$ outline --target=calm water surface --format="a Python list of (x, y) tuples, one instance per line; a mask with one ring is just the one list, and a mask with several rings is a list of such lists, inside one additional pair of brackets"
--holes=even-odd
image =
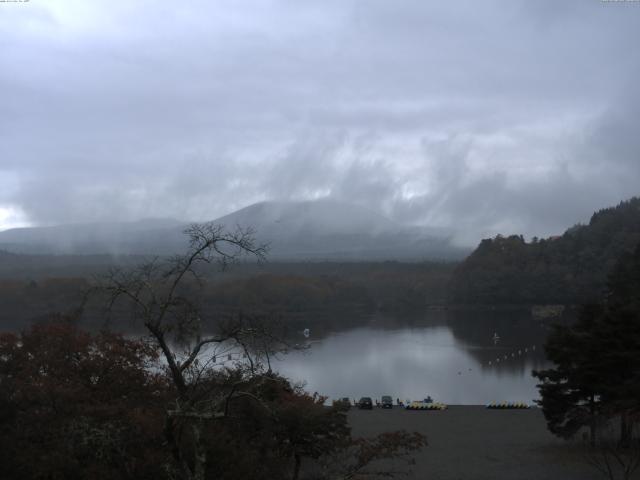
[[(305, 382), (308, 392), (318, 392), (331, 398), (392, 395), (394, 398), (417, 400), (430, 395), (434, 400), (452, 404), (484, 404), (494, 401), (519, 401), (530, 402), (538, 396), (531, 370), (546, 367), (542, 345), (549, 328), (525, 315), (485, 313), (481, 314), (447, 314), (405, 322), (374, 316), (368, 325), (320, 335), (312, 329), (307, 341), (300, 331), (301, 342), (306, 341), (309, 346), (307, 351), (290, 353), (277, 361), (275, 368), (293, 381)], [(495, 341), (494, 334), (500, 339)]]

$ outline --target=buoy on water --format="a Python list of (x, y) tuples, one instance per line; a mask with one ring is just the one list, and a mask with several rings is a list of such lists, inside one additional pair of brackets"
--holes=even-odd
[(523, 402), (508, 402), (504, 401), (502, 402), (492, 402), (487, 405), (486, 408), (491, 409), (529, 409), (531, 406)]

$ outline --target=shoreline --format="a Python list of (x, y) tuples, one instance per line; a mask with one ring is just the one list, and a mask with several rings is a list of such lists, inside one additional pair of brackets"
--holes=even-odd
[(380, 433), (398, 430), (416, 431), (427, 436), (428, 446), (414, 455), (415, 463), (406, 479), (459, 480), (463, 479), (494, 480), (512, 479), (525, 480), (594, 480), (602, 478), (600, 473), (588, 464), (577, 442), (565, 442), (548, 432), (542, 412), (537, 406), (527, 409), (488, 409), (483, 405), (451, 405), (444, 411), (413, 411), (402, 408), (365, 410), (351, 409), (348, 414), (349, 424), (355, 437), (371, 437)]

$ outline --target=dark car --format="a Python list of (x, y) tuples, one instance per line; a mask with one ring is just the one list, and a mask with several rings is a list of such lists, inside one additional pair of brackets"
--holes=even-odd
[(381, 397), (381, 408), (389, 408), (389, 409), (393, 408), (393, 400), (391, 396), (386, 395)]
[(361, 409), (372, 409), (373, 407), (373, 403), (371, 398), (369, 397), (362, 397), (358, 403), (358, 408)]

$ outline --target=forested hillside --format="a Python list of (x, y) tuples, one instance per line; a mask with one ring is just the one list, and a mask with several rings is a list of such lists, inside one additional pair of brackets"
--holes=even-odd
[(631, 252), (640, 241), (640, 198), (635, 197), (614, 207), (603, 209), (593, 214), (588, 225), (577, 225), (567, 230), (562, 236), (545, 239), (534, 239), (527, 243), (522, 236), (497, 237), (483, 240), (474, 252), (455, 269), (450, 288), (450, 295), (453, 303), (470, 304), (529, 304), (552, 303), (575, 304), (599, 297), (605, 289), (607, 276), (616, 262), (624, 253)]
[[(279, 263), (260, 264), (240, 263), (223, 272), (214, 269), (201, 273), (208, 283), (203, 289), (202, 306), (207, 313), (207, 318), (217, 318), (239, 312), (268, 315), (288, 320), (320, 318), (331, 318), (337, 322), (363, 314), (379, 311), (398, 313), (422, 311), (429, 305), (440, 305), (446, 302), (447, 295), (446, 288), (456, 264), (429, 262), (413, 263), (391, 262), (325, 262)], [(0, 325), (7, 330), (19, 330), (30, 323), (44, 318), (52, 312), (66, 312), (76, 309), (82, 304), (83, 296), (94, 280), (102, 277), (113, 268), (129, 268), (143, 261), (144, 257), (20, 255), (0, 252)], [(97, 300), (85, 305), (82, 321), (95, 327), (104, 320), (103, 303)]]

